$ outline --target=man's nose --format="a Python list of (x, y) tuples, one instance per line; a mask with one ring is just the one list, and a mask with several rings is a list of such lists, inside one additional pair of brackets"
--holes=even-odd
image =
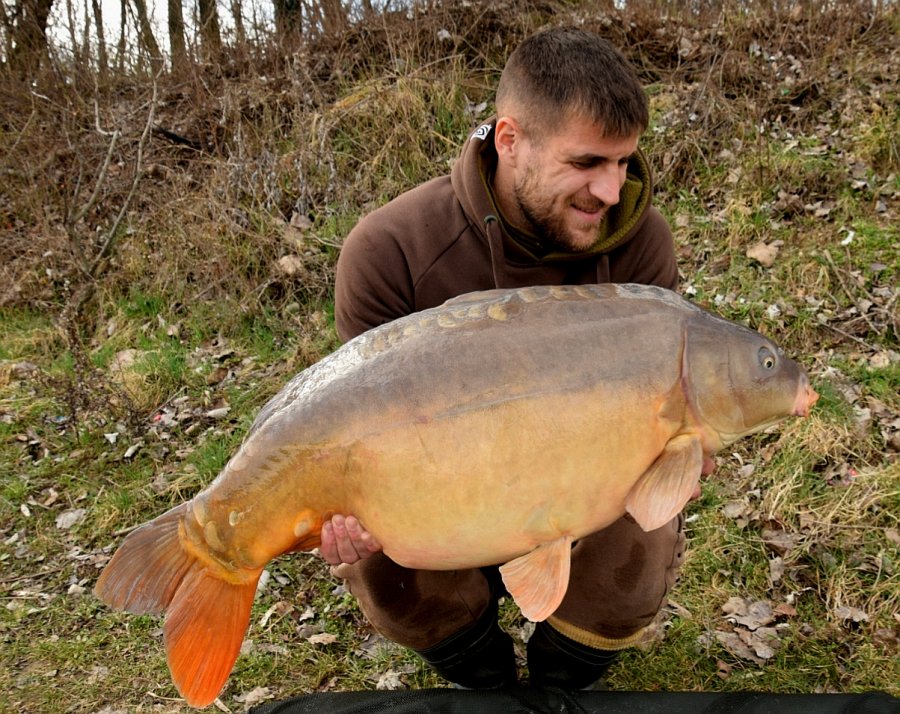
[(620, 173), (617, 166), (604, 166), (598, 168), (592, 177), (588, 184), (588, 189), (591, 195), (609, 206), (615, 205), (619, 202), (621, 186), (620, 179)]

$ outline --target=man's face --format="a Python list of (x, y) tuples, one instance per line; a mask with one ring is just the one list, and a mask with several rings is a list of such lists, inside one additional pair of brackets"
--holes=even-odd
[(546, 136), (538, 144), (525, 137), (520, 147), (522, 152), (517, 160), (513, 188), (516, 204), (514, 211), (529, 224), (529, 228), (561, 251), (580, 252), (588, 249), (598, 240), (600, 227), (610, 207), (618, 203), (621, 189), (625, 182), (628, 158), (636, 151), (639, 135), (622, 138), (603, 137), (602, 128), (588, 120), (572, 118), (560, 126), (559, 130)]

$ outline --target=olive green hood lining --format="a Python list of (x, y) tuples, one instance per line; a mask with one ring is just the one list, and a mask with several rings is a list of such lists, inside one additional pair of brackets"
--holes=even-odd
[(627, 239), (650, 205), (652, 193), (651, 173), (648, 161), (639, 148), (629, 159), (626, 180), (621, 190), (619, 203), (612, 207), (601, 225), (598, 241), (587, 250), (577, 253), (544, 250), (542, 242), (536, 235), (511, 224), (497, 204), (491, 183), (491, 171), (483, 156), (479, 156), (479, 164), (482, 183), (498, 217), (503, 230), (508, 239), (535, 261), (559, 261), (578, 260), (606, 252)]

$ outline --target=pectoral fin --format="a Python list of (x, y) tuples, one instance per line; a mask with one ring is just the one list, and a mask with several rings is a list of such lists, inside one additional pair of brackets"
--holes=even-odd
[(670, 440), (658, 458), (634, 485), (626, 498), (626, 510), (646, 532), (654, 530), (666, 524), (680, 512), (688, 502), (700, 476), (703, 463), (703, 455), (700, 440), (696, 435), (683, 434)]
[(565, 536), (551, 542), (543, 544), (528, 553), (499, 567), (505, 585), (526, 618), (535, 622), (544, 620), (556, 610), (563, 598), (568, 586), (570, 569), (572, 536)]

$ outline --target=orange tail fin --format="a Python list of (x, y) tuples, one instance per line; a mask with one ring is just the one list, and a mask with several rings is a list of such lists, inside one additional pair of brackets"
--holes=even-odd
[(221, 690), (237, 658), (248, 623), (259, 572), (234, 582), (221, 578), (183, 547), (179, 535), (179, 523), (188, 504), (182, 504), (132, 532), (121, 545), (101, 575), (94, 589), (95, 594), (111, 607), (139, 614), (166, 614), (164, 630), (170, 672), (178, 690), (191, 706), (203, 707), (213, 702)]

